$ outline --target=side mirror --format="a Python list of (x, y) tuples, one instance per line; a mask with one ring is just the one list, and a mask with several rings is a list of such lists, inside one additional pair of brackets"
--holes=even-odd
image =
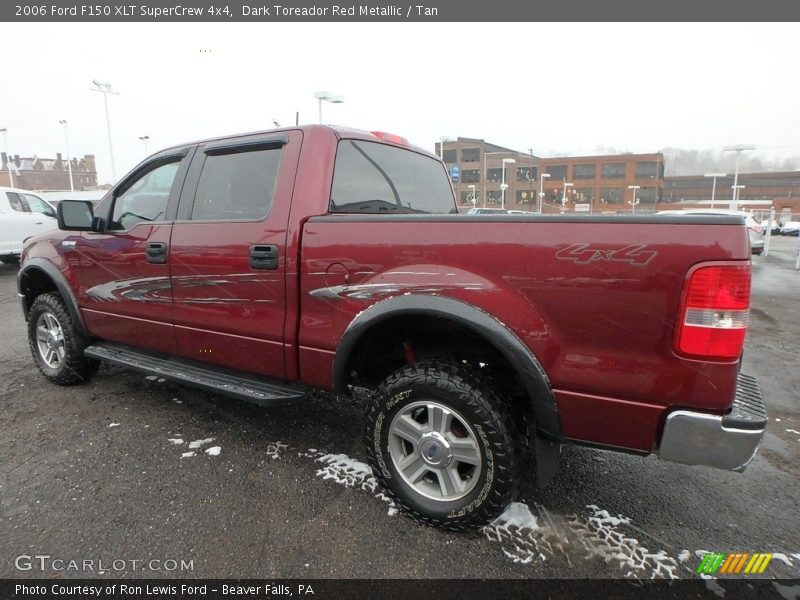
[(59, 229), (63, 230), (78, 231), (90, 231), (94, 230), (95, 220), (93, 213), (93, 205), (90, 201), (72, 200), (62, 200), (57, 207), (57, 218)]

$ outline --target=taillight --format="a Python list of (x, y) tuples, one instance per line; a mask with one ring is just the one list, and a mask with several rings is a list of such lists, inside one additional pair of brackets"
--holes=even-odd
[(749, 264), (716, 265), (697, 268), (693, 271), (686, 284), (680, 324), (676, 341), (677, 350), (682, 354), (701, 359), (734, 359), (740, 356), (743, 346), (749, 318), (751, 271)]

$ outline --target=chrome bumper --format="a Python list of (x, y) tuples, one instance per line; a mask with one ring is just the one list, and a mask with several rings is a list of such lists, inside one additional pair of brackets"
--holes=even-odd
[(736, 395), (731, 412), (723, 416), (685, 410), (678, 410), (669, 414), (666, 419), (660, 444), (657, 454), (659, 458), (685, 464), (704, 465), (726, 470), (743, 471), (754, 458), (764, 435), (766, 424), (766, 413), (761, 393), (754, 377), (739, 374)]

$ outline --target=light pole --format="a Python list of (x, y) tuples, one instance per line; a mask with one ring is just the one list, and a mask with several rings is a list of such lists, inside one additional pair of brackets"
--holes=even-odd
[(538, 209), (537, 211), (540, 215), (542, 212), (542, 207), (543, 199), (545, 194), (543, 188), (543, 183), (545, 178), (549, 178), (552, 176), (548, 173), (541, 172), (540, 175), (540, 181), (538, 197)]
[(9, 178), (9, 187), (14, 187), (13, 175), (10, 164), (11, 160), (8, 152), (7, 137), (7, 128), (2, 128), (0, 131), (3, 135), (4, 143), (4, 149), (6, 156), (6, 164), (8, 172)]
[(635, 207), (638, 203), (638, 200), (636, 198), (636, 193), (639, 188), (640, 190), (640, 186), (636, 185), (628, 185), (630, 186), (626, 186), (633, 191), (633, 196), (631, 201), (628, 201), (631, 203), (632, 209), (632, 214), (636, 213), (635, 212)]
[(148, 148), (149, 136), (145, 135), (146, 136), (139, 136), (139, 140), (143, 142), (145, 156), (148, 156)]
[(745, 189), (746, 185), (733, 185), (733, 198), (734, 196), (733, 208), (730, 210), (739, 210), (738, 204), (740, 195), (740, 189)]
[(344, 101), (343, 97), (333, 94), (328, 91), (318, 91), (313, 94), (313, 97), (317, 99), (318, 101), (319, 123), (322, 123), (322, 104), (324, 100), (331, 103), (343, 103)]
[(565, 208), (567, 200), (567, 189), (575, 184), (566, 181), (566, 178), (564, 178), (563, 183), (563, 189), (561, 205), (561, 214), (565, 214)]
[(91, 82), (95, 87), (90, 89), (90, 91), (98, 92), (103, 94), (107, 127), (108, 140), (111, 164), (112, 180), (116, 183), (115, 165), (114, 160), (112, 139), (108, 103), (108, 94), (120, 95), (117, 91), (115, 91), (110, 83), (95, 79)]
[(734, 180), (732, 188), (733, 188), (733, 196), (732, 201), (733, 203), (732, 210), (737, 210), (738, 208), (737, 204), (738, 190), (737, 183), (738, 185), (738, 171), (741, 152), (753, 150), (755, 149), (755, 145), (739, 145), (725, 146), (722, 151), (729, 152), (736, 152), (736, 156)]
[(508, 186), (505, 182), (506, 164), (513, 164), (517, 161), (512, 158), (503, 158), (502, 161), (502, 171), (501, 194), (501, 209), (505, 209), (505, 192)]
[(483, 164), (483, 171), (482, 175), (483, 187), (483, 207), (486, 208), (486, 202), (488, 197), (487, 190), (487, 182), (488, 178), (487, 169), (487, 156), (492, 155), (504, 154), (507, 155), (513, 152), (509, 151), (485, 152), (485, 143), (484, 141)]
[(66, 151), (66, 157), (68, 168), (69, 177), (70, 185), (70, 191), (74, 192), (73, 174), (72, 174), (70, 153), (69, 149), (68, 132), (67, 126), (68, 124), (67, 120), (60, 120), (59, 123), (63, 126), (64, 130), (65, 141)]
[(712, 187), (711, 204), (711, 208), (714, 208), (715, 193), (716, 183), (716, 179), (719, 177), (723, 177), (727, 174), (723, 173), (708, 173), (703, 176), (706, 177), (712, 177), (713, 179)]

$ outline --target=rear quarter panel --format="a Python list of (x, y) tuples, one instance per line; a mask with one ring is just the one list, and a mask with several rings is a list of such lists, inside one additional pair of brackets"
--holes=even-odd
[(750, 260), (745, 227), (731, 224), (663, 223), (642, 218), (636, 220), (588, 218), (565, 220), (546, 217), (372, 217), (339, 215), (308, 220), (303, 227), (300, 292), (299, 355), (302, 380), (320, 387), (331, 387), (330, 365), (339, 339), (354, 317), (370, 305), (397, 294), (437, 294), (467, 302), (494, 316), (510, 329), (531, 349), (547, 373), (556, 396), (563, 437), (644, 451), (651, 450), (666, 410), (679, 406), (724, 413), (734, 398), (737, 362), (715, 363), (679, 358), (672, 349), (682, 287), (688, 269), (699, 261)]

